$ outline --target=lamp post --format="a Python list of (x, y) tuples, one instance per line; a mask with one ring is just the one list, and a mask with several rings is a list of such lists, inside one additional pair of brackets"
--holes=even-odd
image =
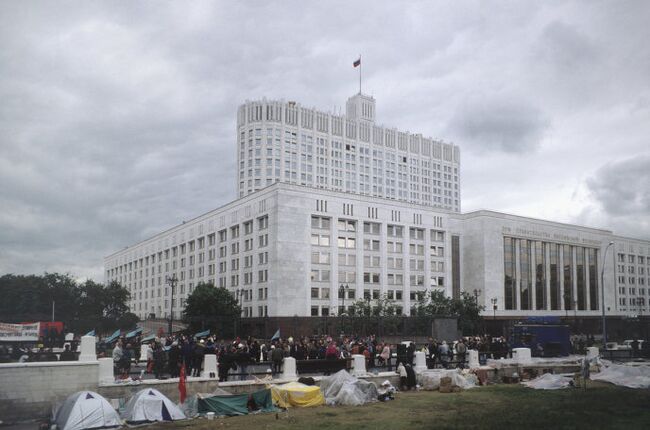
[(168, 330), (169, 335), (171, 335), (173, 331), (173, 319), (174, 297), (174, 290), (178, 280), (175, 273), (171, 276), (173, 277), (165, 276), (165, 283), (170, 285), (171, 289), (170, 313), (170, 315)]
[(605, 298), (604, 291), (605, 287), (604, 282), (604, 271), (606, 263), (606, 259), (607, 253), (609, 249), (615, 242), (610, 241), (605, 250), (603, 257), (601, 272), (601, 301), (602, 317), (603, 343), (603, 347), (606, 348), (607, 338), (606, 325), (605, 302)]
[(344, 312), (339, 312), (339, 314), (345, 313), (345, 295), (347, 290), (349, 290), (349, 285), (347, 284), (341, 284), (339, 288), (339, 296), (341, 297), (342, 301), (342, 311)]

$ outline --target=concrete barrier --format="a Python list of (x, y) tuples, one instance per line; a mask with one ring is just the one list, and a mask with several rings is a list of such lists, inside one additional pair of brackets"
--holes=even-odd
[(207, 378), (218, 378), (217, 365), (217, 360), (216, 355), (212, 354), (206, 354), (204, 357), (204, 362), (203, 371), (201, 374), (202, 377)]
[(414, 361), (414, 370), (417, 372), (425, 370), (427, 370), (426, 358), (426, 354), (422, 351), (417, 351), (415, 352)]
[(297, 378), (296, 369), (296, 362), (295, 358), (291, 357), (285, 357), (283, 360), (283, 368), (282, 379), (293, 379)]
[(477, 368), (480, 366), (479, 359), (479, 352), (476, 350), (468, 350), (468, 366), (470, 369)]
[(96, 342), (94, 336), (82, 336), (80, 345), (80, 349), (79, 362), (91, 362), (97, 360), (96, 351)]
[(358, 354), (354, 354), (356, 355), (352, 355), (353, 363), (353, 368), (352, 375), (357, 376), (363, 376), (367, 374), (366, 368), (365, 357), (364, 355)]

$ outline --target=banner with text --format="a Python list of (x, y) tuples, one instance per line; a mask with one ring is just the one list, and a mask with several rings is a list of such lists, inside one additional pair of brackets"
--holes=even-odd
[(40, 330), (40, 323), (18, 324), (0, 323), (0, 341), (10, 342), (11, 341), (38, 341)]

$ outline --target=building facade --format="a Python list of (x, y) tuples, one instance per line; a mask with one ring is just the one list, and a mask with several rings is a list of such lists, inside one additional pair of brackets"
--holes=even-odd
[[(345, 117), (304, 108), (293, 102), (261, 100), (244, 104), (238, 109), (237, 160), (237, 200), (104, 258), (106, 282), (118, 281), (131, 292), (130, 310), (141, 318), (179, 316), (191, 291), (201, 282), (227, 288), (240, 303), (243, 317), (299, 317), (341, 315), (355, 300), (385, 298), (394, 302), (399, 312), (408, 316), (420, 293), (437, 289), (454, 298), (464, 292), (474, 295), (488, 317), (511, 318), (552, 315), (597, 318), (604, 308), (609, 316), (632, 317), (650, 314), (650, 242), (617, 236), (610, 231), (486, 211), (460, 214), (460, 152), (454, 145), (375, 125), (375, 100), (359, 93), (348, 100)], [(173, 295), (168, 279), (178, 279)]]
[[(417, 293), (434, 287), (452, 295), (451, 268), (452, 264), (451, 241), (454, 233), (450, 220), (451, 212), (436, 211), (429, 207), (358, 195), (352, 195), (288, 184), (279, 182), (107, 257), (105, 261), (107, 281), (116, 280), (128, 288), (132, 296), (131, 310), (143, 319), (149, 316), (167, 317), (174, 308), (176, 318), (187, 297), (200, 281), (228, 288), (241, 303), (244, 317), (285, 316), (318, 316), (337, 315), (359, 298), (377, 299), (384, 296), (395, 302), (400, 312), (408, 314)], [(178, 283), (173, 300), (166, 279), (176, 276)]]
[(381, 126), (375, 123), (376, 106), (374, 98), (358, 93), (347, 101), (346, 115), (337, 115), (303, 107), (298, 103), (272, 100), (250, 101), (239, 107), (237, 118), (237, 150), (238, 176), (236, 184), (238, 197), (244, 197), (278, 181), (324, 189), (384, 198), (436, 207), (456, 212), (460, 212), (460, 150), (458, 146), (407, 132)]

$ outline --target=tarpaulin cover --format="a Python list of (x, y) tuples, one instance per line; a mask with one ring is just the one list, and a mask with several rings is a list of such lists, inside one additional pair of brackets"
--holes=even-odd
[(473, 374), (467, 371), (462, 371), (459, 369), (439, 369), (435, 370), (427, 370), (417, 373), (417, 381), (423, 390), (433, 391), (438, 390), (440, 383), (440, 379), (443, 377), (451, 377), (452, 385), (464, 389), (468, 389), (476, 387), (478, 383), (478, 378)]
[(57, 411), (54, 420), (59, 430), (79, 430), (109, 427), (117, 427), (121, 425), (121, 420), (119, 415), (104, 397), (92, 391), (80, 391), (69, 396)]
[(148, 388), (140, 391), (133, 396), (126, 404), (122, 416), (128, 423), (138, 423), (160, 421), (172, 421), (186, 419), (185, 414), (170, 400), (156, 389)]
[(328, 405), (345, 405), (356, 406), (371, 402), (377, 401), (378, 391), (374, 383), (359, 379), (351, 375), (345, 370), (342, 370), (330, 376), (322, 378), (320, 386), (322, 392)]
[(638, 366), (626, 365), (610, 364), (603, 360), (604, 365), (599, 373), (591, 373), (590, 378), (591, 380), (609, 382), (613, 384), (630, 388), (650, 388), (650, 366)]
[(120, 331), (118, 328), (114, 333), (103, 341), (105, 343), (110, 343), (119, 337), (121, 332)]
[[(264, 389), (250, 394), (226, 395), (219, 395), (207, 397), (198, 397), (198, 412), (201, 413), (213, 412), (217, 415), (226, 416), (245, 415), (252, 411), (270, 412), (277, 411), (273, 404), (273, 399), (270, 389)], [(254, 405), (253, 410), (249, 411), (248, 405), (251, 398)]]
[(291, 382), (281, 385), (273, 385), (270, 387), (274, 403), (283, 408), (286, 408), (294, 406), (299, 407), (308, 407), (319, 406), (325, 404), (325, 399), (321, 390), (318, 386), (309, 386), (295, 382)]
[(126, 339), (132, 338), (142, 333), (143, 329), (138, 327), (136, 329), (126, 334), (125, 337)]
[(546, 373), (546, 374), (526, 382), (522, 382), (522, 385), (535, 389), (552, 390), (559, 389), (568, 388), (572, 379), (572, 375), (567, 375)]

